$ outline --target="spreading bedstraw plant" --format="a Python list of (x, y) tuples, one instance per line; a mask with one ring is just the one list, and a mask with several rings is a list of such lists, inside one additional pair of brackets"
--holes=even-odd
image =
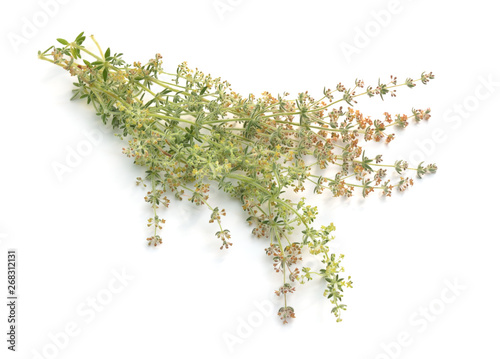
[[(158, 215), (159, 206), (168, 207), (172, 196), (180, 200), (185, 198), (197, 205), (205, 205), (209, 210), (209, 222), (216, 223), (218, 229), (215, 234), (221, 241), (221, 250), (232, 245), (230, 231), (224, 227), (221, 218), (226, 214), (224, 209), (212, 206), (209, 201), (209, 189), (214, 186), (240, 201), (256, 237), (268, 239), (270, 245), (264, 250), (272, 259), (274, 270), (282, 275), (283, 283), (274, 293), (283, 297), (283, 305), (277, 313), (285, 324), (295, 316), (294, 310), (286, 301), (297, 283), (305, 283), (315, 276), (324, 279), (326, 286), (324, 294), (333, 304), (332, 311), (340, 322), (340, 312), (347, 307), (341, 303), (344, 288), (352, 286), (351, 278), (343, 279), (342, 255), (330, 253), (328, 245), (333, 238), (334, 224), (314, 226), (318, 210), (303, 198), (293, 203), (289, 192), (303, 192), (309, 183), (316, 193), (328, 192), (335, 197), (349, 197), (359, 190), (364, 198), (376, 190), (389, 197), (394, 189), (403, 191), (413, 184), (413, 178), (405, 176), (406, 171), (412, 171), (419, 178), (438, 169), (433, 163), (410, 168), (405, 160), (399, 160), (392, 164), (382, 164), (381, 154), (370, 158), (363, 149), (360, 141), (391, 142), (395, 136), (390, 130), (396, 127), (404, 128), (410, 123), (430, 119), (430, 110), (412, 109), (408, 115), (384, 113), (380, 119), (372, 119), (354, 108), (357, 96), (373, 97), (395, 96), (397, 87), (414, 87), (418, 81), (425, 85), (434, 77), (432, 73), (422, 73), (419, 79), (408, 78), (400, 83), (392, 75), (388, 82), (366, 87), (362, 80), (356, 80), (350, 89), (339, 83), (334, 89), (324, 89), (321, 99), (314, 99), (307, 91), (290, 100), (288, 92), (275, 96), (265, 91), (260, 98), (250, 94), (246, 98), (233, 91), (228, 82), (189, 68), (184, 61), (173, 74), (163, 71), (160, 53), (143, 65), (139, 62), (127, 64), (120, 53), (112, 53), (108, 47), (104, 52), (92, 35), (94, 53), (83, 45), (86, 38), (82, 32), (73, 42), (57, 39), (59, 45), (38, 53), (40, 59), (51, 62), (65, 69), (76, 79), (73, 99), (83, 99), (92, 104), (104, 123), (110, 124), (127, 143), (122, 152), (145, 170), (144, 178), (137, 178), (137, 184), (149, 187), (145, 199), (152, 207), (152, 216), (147, 222), (153, 234), (146, 240), (154, 247), (163, 242), (159, 233), (165, 220)], [(307, 253), (318, 256), (322, 264), (318, 271), (301, 265), (302, 257)], [(385, 177), (390, 168), (399, 174), (399, 179), (393, 182)], [(334, 175), (326, 176), (326, 170), (332, 168)]]

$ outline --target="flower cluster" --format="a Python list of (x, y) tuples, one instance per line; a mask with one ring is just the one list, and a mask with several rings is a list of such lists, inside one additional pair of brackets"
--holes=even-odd
[[(419, 163), (414, 169), (404, 160), (398, 160), (393, 165), (383, 164), (381, 155), (369, 156), (363, 147), (367, 142), (391, 143), (396, 137), (395, 130), (430, 118), (430, 110), (412, 109), (406, 114), (385, 112), (380, 116), (368, 116), (355, 107), (359, 96), (377, 97), (396, 96), (397, 87), (414, 88), (418, 82), (426, 84), (435, 76), (431, 73), (422, 73), (419, 79), (408, 78), (401, 83), (392, 75), (388, 81), (366, 86), (363, 80), (356, 79), (352, 87), (338, 83), (333, 89), (324, 89), (321, 97), (315, 98), (307, 90), (290, 99), (288, 92), (274, 95), (266, 91), (259, 96), (243, 96), (232, 90), (228, 82), (191, 68), (184, 61), (173, 74), (163, 70), (161, 55), (157, 54), (144, 64), (138, 61), (127, 64), (120, 53), (113, 54), (109, 48), (104, 52), (92, 36), (98, 54), (83, 45), (86, 38), (82, 32), (73, 42), (58, 38), (60, 45), (39, 53), (39, 58), (62, 67), (75, 77), (74, 98), (83, 99), (93, 106), (104, 123), (113, 127), (127, 144), (123, 149), (124, 154), (144, 169), (146, 176), (137, 178), (136, 184), (149, 188), (144, 200), (151, 205), (153, 213), (147, 224), (154, 232), (147, 240), (151, 246), (163, 243), (159, 233), (165, 221), (156, 214), (160, 207), (169, 207), (170, 197), (181, 200), (185, 198), (196, 205), (206, 207), (210, 210), (209, 222), (219, 226), (216, 236), (222, 241), (221, 250), (232, 246), (230, 231), (221, 226), (225, 210), (211, 206), (210, 192), (213, 187), (240, 201), (254, 235), (270, 242), (266, 252), (272, 258), (275, 271), (283, 275), (283, 284), (274, 292), (285, 301), (278, 314), (284, 323), (295, 316), (294, 308), (288, 305), (287, 297), (296, 291), (295, 283), (303, 284), (317, 276), (325, 282), (325, 295), (333, 305), (332, 311), (340, 321), (340, 313), (346, 306), (341, 303), (343, 289), (352, 285), (350, 278), (342, 278), (341, 255), (331, 254), (328, 245), (333, 238), (334, 225), (315, 227), (318, 209), (303, 198), (295, 203), (288, 196), (289, 192), (301, 193), (311, 186), (315, 194), (328, 193), (334, 197), (351, 197), (358, 191), (364, 198), (376, 192), (390, 197), (394, 188), (404, 191), (415, 182), (407, 172), (413, 170), (417, 178), (436, 172), (436, 165)], [(301, 265), (303, 255), (319, 256), (320, 269), (315, 271)], [(401, 178), (394, 182), (387, 178), (389, 167)], [(298, 231), (302, 233), (301, 241), (293, 241)]]

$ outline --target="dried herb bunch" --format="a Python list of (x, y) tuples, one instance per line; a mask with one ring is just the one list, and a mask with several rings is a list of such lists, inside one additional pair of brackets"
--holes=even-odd
[[(419, 81), (424, 84), (434, 77), (432, 73), (424, 73), (416, 80), (409, 78), (400, 83), (392, 75), (389, 82), (365, 87), (363, 81), (357, 79), (351, 89), (339, 84), (333, 89), (324, 89), (322, 98), (315, 100), (307, 91), (290, 100), (287, 93), (275, 96), (263, 91), (261, 98), (251, 94), (245, 98), (233, 91), (228, 82), (189, 68), (185, 62), (179, 65), (175, 73), (164, 72), (159, 54), (144, 64), (137, 62), (127, 64), (120, 53), (112, 54), (109, 48), (104, 52), (91, 35), (99, 54), (95, 54), (83, 46), (85, 37), (82, 32), (73, 42), (58, 38), (60, 45), (39, 53), (39, 58), (62, 67), (76, 77), (73, 99), (80, 98), (93, 105), (104, 124), (110, 123), (129, 144), (122, 151), (145, 169), (145, 178), (137, 178), (137, 184), (150, 187), (144, 200), (151, 204), (153, 214), (146, 224), (152, 228), (152, 236), (147, 239), (150, 245), (156, 246), (162, 242), (159, 232), (165, 220), (159, 217), (157, 211), (160, 206), (169, 207), (170, 195), (180, 200), (185, 198), (197, 205), (204, 205), (210, 210), (209, 221), (219, 226), (216, 235), (221, 241), (221, 249), (232, 246), (230, 231), (223, 226), (221, 218), (227, 213), (209, 203), (209, 189), (214, 186), (240, 201), (256, 236), (270, 241), (265, 251), (272, 259), (275, 271), (282, 274), (284, 284), (274, 292), (285, 301), (278, 314), (285, 324), (295, 316), (294, 310), (287, 302), (287, 297), (294, 292), (296, 283), (304, 283), (316, 276), (325, 280), (326, 288), (324, 294), (333, 304), (332, 311), (340, 322), (340, 312), (347, 307), (341, 303), (344, 288), (352, 285), (350, 278), (343, 279), (342, 255), (330, 253), (328, 245), (333, 238), (334, 225), (313, 226), (318, 210), (303, 198), (294, 202), (289, 197), (290, 191), (303, 192), (309, 182), (316, 193), (328, 192), (335, 197), (351, 197), (357, 188), (364, 198), (376, 190), (389, 197), (393, 188), (404, 192), (414, 180), (403, 173), (412, 169), (418, 177), (437, 171), (434, 164), (409, 169), (407, 161), (399, 160), (392, 165), (382, 164), (380, 155), (369, 157), (361, 146), (360, 141), (391, 142), (395, 133), (388, 133), (392, 127), (406, 127), (412, 119), (416, 122), (429, 119), (431, 110), (412, 110), (410, 115), (384, 113), (381, 119), (372, 119), (353, 109), (357, 96), (395, 96), (397, 87), (404, 86), (411, 88)], [(307, 253), (318, 256), (322, 264), (319, 270), (301, 266), (302, 256)], [(395, 184), (385, 176), (391, 166), (401, 177)], [(335, 174), (328, 177), (313, 172), (325, 173), (327, 168)]]

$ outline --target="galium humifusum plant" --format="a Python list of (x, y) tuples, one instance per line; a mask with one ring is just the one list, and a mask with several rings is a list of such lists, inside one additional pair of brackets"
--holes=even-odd
[[(304, 198), (293, 201), (290, 192), (301, 193), (309, 184), (317, 194), (327, 192), (334, 197), (350, 197), (358, 190), (364, 198), (374, 191), (390, 197), (393, 190), (404, 191), (413, 184), (413, 178), (404, 174), (411, 170), (419, 178), (438, 169), (434, 164), (421, 164), (411, 169), (406, 161), (398, 160), (393, 164), (382, 164), (382, 155), (368, 156), (361, 145), (370, 141), (390, 143), (395, 137), (392, 128), (404, 128), (410, 123), (430, 119), (430, 110), (413, 109), (407, 114), (384, 114), (378, 120), (364, 115), (355, 108), (357, 96), (375, 97), (396, 96), (396, 87), (414, 87), (418, 81), (425, 85), (434, 77), (432, 73), (422, 73), (418, 79), (409, 78), (401, 82), (391, 76), (388, 82), (366, 87), (362, 80), (356, 80), (350, 89), (339, 83), (332, 89), (325, 88), (321, 98), (315, 99), (306, 91), (291, 99), (288, 93), (274, 95), (264, 91), (259, 98), (251, 94), (245, 97), (233, 91), (228, 82), (189, 68), (184, 61), (172, 74), (164, 71), (160, 54), (143, 64), (139, 62), (125, 63), (120, 52), (112, 54), (110, 49), (103, 51), (95, 39), (91, 37), (97, 50), (93, 52), (83, 45), (86, 38), (82, 32), (73, 42), (57, 38), (59, 44), (39, 53), (39, 58), (53, 63), (65, 69), (76, 79), (73, 99), (83, 99), (93, 106), (105, 124), (110, 124), (127, 144), (122, 152), (145, 170), (144, 176), (136, 179), (136, 183), (149, 188), (144, 200), (151, 205), (152, 215), (147, 224), (153, 231), (147, 242), (154, 247), (163, 242), (159, 233), (165, 220), (157, 214), (160, 207), (168, 207), (172, 197), (208, 207), (208, 221), (217, 225), (216, 235), (223, 249), (232, 245), (230, 231), (223, 226), (224, 209), (210, 205), (210, 188), (215, 187), (240, 201), (254, 235), (269, 242), (265, 251), (273, 262), (274, 270), (282, 276), (284, 283), (274, 292), (284, 300), (278, 314), (285, 324), (296, 315), (288, 297), (296, 290), (296, 286), (318, 277), (326, 281), (324, 294), (333, 304), (332, 311), (340, 322), (340, 312), (347, 307), (341, 303), (344, 288), (352, 286), (351, 277), (343, 278), (342, 255), (331, 253), (328, 246), (335, 228), (333, 224), (316, 226), (317, 208)], [(319, 257), (320, 268), (315, 270), (301, 265), (302, 257), (307, 253)], [(386, 177), (389, 169), (398, 173), (399, 179), (394, 182)], [(327, 176), (325, 171), (334, 168), (334, 175)]]

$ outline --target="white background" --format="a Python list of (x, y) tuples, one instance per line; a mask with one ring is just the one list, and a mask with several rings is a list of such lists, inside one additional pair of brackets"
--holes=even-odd
[[(44, 358), (191, 358), (202, 356), (225, 358), (283, 357), (388, 358), (499, 358), (499, 322), (498, 167), (495, 142), (500, 129), (497, 105), (500, 98), (500, 64), (498, 12), (491, 1), (279, 1), (247, 0), (147, 1), (24, 1), (3, 3), (1, 14), (1, 113), (0, 151), (2, 161), (0, 183), (0, 292), (6, 293), (6, 249), (17, 248), (19, 255), (19, 333), (17, 354), (6, 350), (6, 305), (0, 305), (1, 357)], [(158, 248), (146, 247), (148, 209), (142, 189), (135, 186), (135, 178), (143, 172), (121, 153), (122, 145), (82, 101), (70, 102), (73, 79), (62, 69), (37, 59), (37, 50), (46, 50), (59, 37), (71, 40), (82, 31), (95, 35), (103, 47), (123, 53), (127, 62), (147, 61), (158, 52), (164, 56), (164, 68), (173, 72), (181, 61), (229, 81), (240, 94), (308, 91), (318, 98), (324, 86), (333, 88), (339, 81), (349, 87), (357, 77), (369, 84), (394, 76), (418, 78), (423, 71), (433, 71), (437, 79), (413, 89), (399, 88), (397, 98), (361, 98), (356, 108), (376, 118), (386, 111), (410, 113), (412, 107), (433, 109), (430, 121), (407, 127), (390, 145), (370, 146), (370, 155), (383, 153), (388, 163), (398, 158), (437, 163), (438, 172), (419, 181), (407, 192), (382, 200), (377, 193), (368, 198), (334, 199), (325, 194), (308, 199), (320, 209), (319, 225), (334, 221), (337, 227), (334, 251), (344, 253), (346, 273), (353, 278), (354, 288), (347, 291), (344, 299), (348, 307), (342, 323), (336, 323), (319, 280), (300, 287), (289, 299), (298, 317), (285, 327), (275, 313), (282, 304), (273, 292), (281, 283), (264, 251), (267, 242), (252, 237), (239, 203), (220, 195), (213, 198), (229, 212), (225, 224), (232, 232), (234, 246), (222, 252), (207, 210), (174, 200), (165, 214), (167, 221), (164, 244)], [(53, 168), (54, 163), (66, 164), (68, 154), (83, 147), (89, 132), (102, 135), (77, 166), (59, 180)], [(101, 300), (98, 312), (90, 310), (88, 299), (93, 297)], [(113, 282), (118, 271), (129, 276), (123, 283)], [(108, 298), (110, 285), (118, 290)], [(356, 49), (350, 56), (342, 48)], [(69, 327), (72, 337), (62, 333)]]

